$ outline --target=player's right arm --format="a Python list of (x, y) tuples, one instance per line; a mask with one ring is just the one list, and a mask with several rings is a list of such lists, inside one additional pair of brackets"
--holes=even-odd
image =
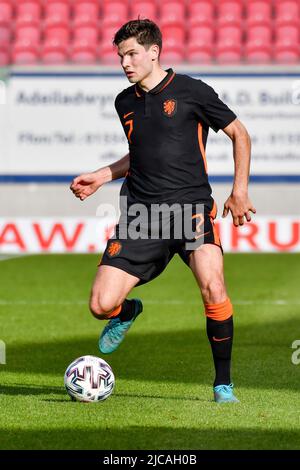
[(89, 173), (82, 174), (76, 177), (71, 183), (70, 188), (73, 193), (77, 197), (82, 201), (94, 193), (104, 184), (113, 180), (124, 177), (129, 169), (129, 153), (122, 158), (116, 162), (108, 166), (99, 169), (93, 172)]

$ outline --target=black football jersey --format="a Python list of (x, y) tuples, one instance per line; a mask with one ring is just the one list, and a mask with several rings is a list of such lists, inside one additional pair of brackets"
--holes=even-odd
[(211, 198), (211, 189), (208, 179), (205, 149), (210, 126), (216, 132), (230, 124), (236, 117), (233, 111), (223, 102), (219, 98), (214, 89), (202, 81), (183, 74), (175, 74), (172, 69), (167, 69), (168, 74), (156, 87), (146, 92), (137, 84), (131, 86), (120, 93), (115, 100), (115, 106), (128, 141), (130, 157), (130, 167), (122, 188), (121, 194), (129, 196), (129, 204), (139, 202), (146, 204), (157, 203), (180, 204), (205, 202)]

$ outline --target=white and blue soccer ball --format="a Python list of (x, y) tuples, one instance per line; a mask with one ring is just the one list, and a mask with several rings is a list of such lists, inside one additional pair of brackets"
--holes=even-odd
[(101, 358), (89, 355), (85, 355), (76, 359), (70, 364), (66, 370), (64, 378), (64, 382), (67, 392), (72, 400), (83, 402), (98, 402), (107, 399), (112, 393), (114, 388), (115, 382), (114, 374), (109, 364)]

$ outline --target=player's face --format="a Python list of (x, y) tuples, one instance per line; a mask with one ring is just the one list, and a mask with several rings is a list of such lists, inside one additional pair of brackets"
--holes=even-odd
[(123, 41), (118, 45), (118, 54), (120, 57), (121, 64), (126, 75), (128, 79), (131, 83), (136, 83), (141, 81), (144, 79), (152, 72), (154, 64), (153, 60), (157, 57), (158, 46), (151, 46), (147, 49), (136, 41), (136, 38), (130, 38)]

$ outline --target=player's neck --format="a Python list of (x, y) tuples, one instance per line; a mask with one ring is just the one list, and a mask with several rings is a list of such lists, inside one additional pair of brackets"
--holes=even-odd
[(146, 92), (148, 92), (152, 89), (156, 87), (167, 75), (168, 73), (164, 70), (162, 68), (158, 68), (158, 69), (153, 70), (146, 78), (139, 82), (138, 83), (141, 88)]

